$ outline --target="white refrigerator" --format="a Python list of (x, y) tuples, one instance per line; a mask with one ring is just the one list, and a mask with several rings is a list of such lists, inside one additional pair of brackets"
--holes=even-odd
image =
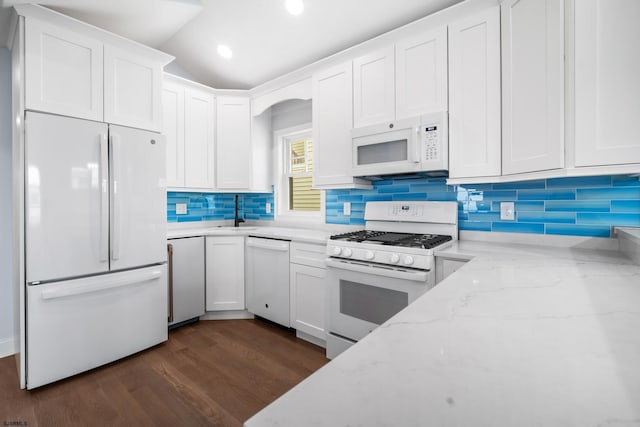
[(31, 112), (26, 112), (25, 162), (26, 370), (26, 387), (31, 389), (97, 367), (167, 340), (166, 221), (165, 146), (164, 136), (152, 132), (78, 119)]

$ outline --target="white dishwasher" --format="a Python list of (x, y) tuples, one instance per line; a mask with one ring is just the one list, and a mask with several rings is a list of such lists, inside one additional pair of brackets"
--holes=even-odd
[(290, 241), (263, 237), (249, 236), (246, 242), (246, 305), (249, 312), (290, 328), (289, 275), (289, 251)]

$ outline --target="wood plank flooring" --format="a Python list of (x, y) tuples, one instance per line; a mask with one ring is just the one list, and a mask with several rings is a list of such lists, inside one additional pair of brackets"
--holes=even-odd
[(43, 426), (238, 426), (271, 402), (328, 362), (323, 349), (296, 338), (293, 332), (264, 320), (246, 320), (203, 321), (171, 331), (167, 342), (114, 363), (32, 391), (20, 390), (14, 356), (0, 359), (0, 425)]

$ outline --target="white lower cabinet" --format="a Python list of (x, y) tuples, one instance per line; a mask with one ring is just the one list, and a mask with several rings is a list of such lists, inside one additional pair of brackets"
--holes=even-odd
[(206, 311), (242, 310), (245, 308), (244, 265), (244, 236), (207, 236), (206, 241)]
[(293, 242), (291, 246), (290, 267), (290, 311), (291, 327), (299, 331), (324, 341), (326, 340), (325, 322), (326, 314), (326, 285), (325, 281), (326, 271), (324, 267), (325, 251), (325, 245), (298, 243)]
[(326, 270), (323, 268), (313, 267), (297, 264), (290, 264), (290, 311), (291, 327), (322, 340), (326, 340), (325, 333), (325, 301), (326, 295), (325, 284)]

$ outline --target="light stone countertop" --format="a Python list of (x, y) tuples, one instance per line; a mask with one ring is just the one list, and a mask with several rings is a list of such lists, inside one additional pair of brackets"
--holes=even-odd
[(299, 242), (322, 244), (326, 244), (327, 239), (334, 233), (322, 230), (313, 230), (301, 228), (295, 228), (264, 226), (241, 225), (240, 227), (227, 226), (217, 227), (215, 226), (207, 227), (168, 229), (167, 236), (168, 239), (198, 236), (226, 236), (231, 235), (256, 236), (283, 239)]
[(245, 426), (575, 426), (640, 425), (640, 265), (616, 251), (460, 241), (436, 254), (470, 261), (404, 310), (246, 422)]

